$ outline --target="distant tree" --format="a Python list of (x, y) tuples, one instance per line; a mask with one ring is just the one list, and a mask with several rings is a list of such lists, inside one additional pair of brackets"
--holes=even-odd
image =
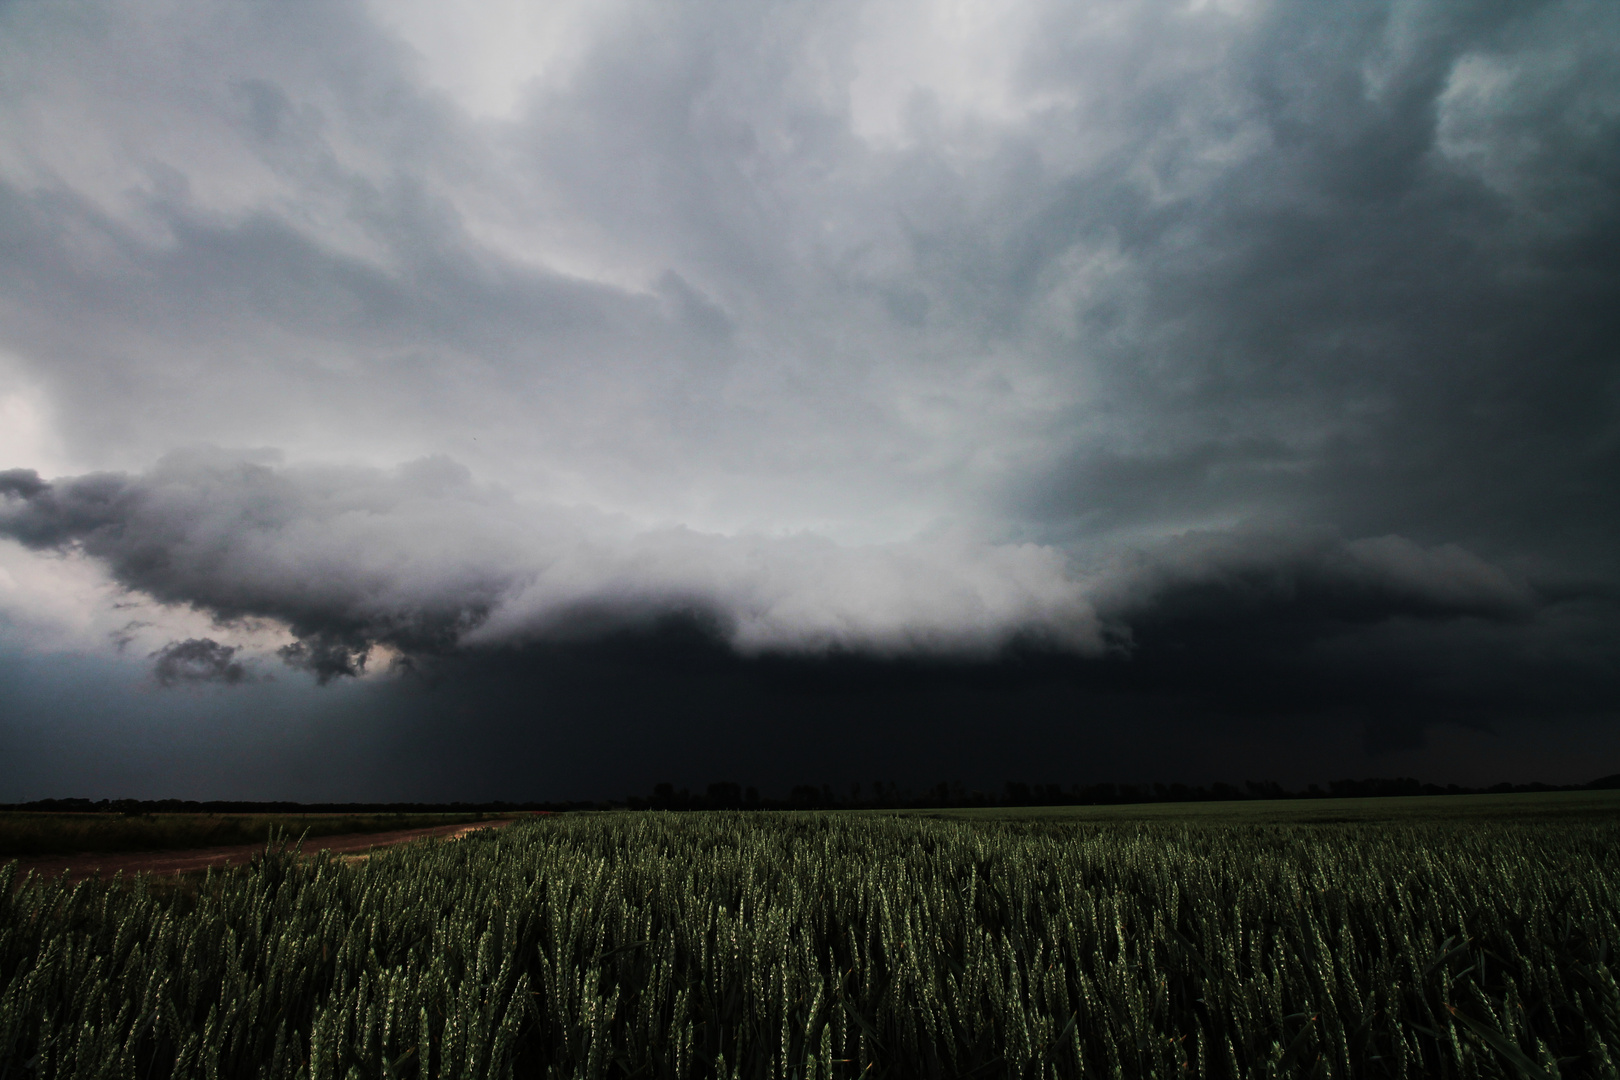
[(707, 805), (713, 808), (724, 809), (736, 809), (741, 807), (743, 796), (742, 790), (739, 784), (731, 782), (716, 782), (708, 785), (706, 796)]

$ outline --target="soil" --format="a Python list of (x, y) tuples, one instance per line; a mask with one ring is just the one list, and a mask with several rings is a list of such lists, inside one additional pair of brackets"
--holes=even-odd
[[(107, 878), (120, 871), (127, 877), (136, 873), (177, 874), (245, 864), (255, 855), (264, 853), (266, 844), (257, 843), (199, 849), (118, 853), (33, 856), (20, 858), (15, 883), (29, 872), (51, 877), (66, 873), (69, 881), (74, 882), (96, 875)], [(370, 850), (418, 839), (434, 837), (452, 840), (475, 830), (501, 827), (511, 823), (511, 818), (472, 823), (443, 825), (385, 832), (346, 834), (306, 839), (300, 849), (305, 855), (325, 851), (351, 858), (363, 858)]]

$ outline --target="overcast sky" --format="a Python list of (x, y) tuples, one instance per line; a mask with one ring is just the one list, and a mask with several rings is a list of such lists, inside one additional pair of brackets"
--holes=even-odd
[(1620, 5), (1594, 2), (588, 3), (54, 4), (0, 3), (0, 471), (0, 797), (536, 798), (619, 795), (654, 783), (872, 781), (1312, 780), (1406, 773), (1441, 782), (1572, 781), (1620, 771)]

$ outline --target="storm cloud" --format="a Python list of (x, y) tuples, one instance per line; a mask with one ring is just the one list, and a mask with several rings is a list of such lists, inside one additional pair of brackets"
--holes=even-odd
[(27, 472), (0, 476), (0, 532), (34, 548), (78, 551), (106, 565), (120, 584), (169, 604), (192, 605), (220, 620), (277, 619), (301, 639), (283, 655), (318, 672), (352, 673), (357, 661), (333, 656), (334, 645), (358, 655), (377, 643), (419, 657), (463, 646), (598, 634), (689, 610), (716, 619), (738, 649), (991, 652), (1017, 634), (1084, 651), (1101, 650), (1101, 633), (1080, 584), (1066, 575), (1062, 553), (1032, 544), (988, 545), (949, 535), (903, 544), (842, 547), (815, 537), (713, 536), (678, 527), (643, 532), (597, 512), (522, 505), (501, 492), (475, 486), (464, 470), (443, 459), (424, 460), (387, 473), (356, 469), (282, 469), (217, 454), (195, 452), (168, 458), (145, 477), (103, 473), (47, 484)]
[[(1501, 734), (1614, 719), (1620, 610), (1620, 8), (1578, 0), (1518, 4), (1222, 2), (579, 5), (449, 15), (413, 0), (301, 7), (0, 7), (0, 462), (0, 631), (20, 650), (132, 644), (193, 695), (271, 693), (217, 674), (263, 658), (312, 695), (378, 676), (496, 703), (531, 662), (558, 700), (661, 669), (648, 658), (666, 645), (707, 675), (660, 678), (729, 723), (831, 693), (850, 716), (892, 691), (943, 716), (950, 687), (968, 686), (983, 716), (1026, 709), (1031, 733), (1106, 714), (1110, 733), (1175, 715), (1241, 742), (1273, 718), (1349, 725), (1392, 754), (1445, 724)], [(602, 678), (559, 689), (564, 657)], [(1299, 769), (1331, 768), (1320, 748), (1299, 750)], [(538, 727), (585, 724), (562, 706)], [(150, 605), (112, 623), (109, 603)]]
[(186, 683), (219, 682), (230, 685), (242, 682), (251, 677), (245, 665), (233, 658), (238, 651), (237, 647), (226, 646), (207, 638), (194, 639), (170, 643), (153, 654), (155, 676), (161, 685), (170, 686)]
[[(1193, 531), (1119, 550), (1087, 569), (1050, 546), (974, 542), (948, 535), (901, 544), (844, 547), (814, 536), (717, 536), (680, 528), (645, 531), (594, 511), (530, 504), (472, 481), (464, 469), (437, 458), (391, 470), (294, 468), (215, 451), (172, 454), (146, 475), (102, 474), (44, 482), (28, 471), (1, 475), (0, 532), (38, 550), (77, 554), (105, 565), (122, 588), (203, 612), (219, 626), (270, 621), (295, 635), (275, 655), (321, 681), (361, 674), (378, 648), (391, 663), (439, 678), (503, 669), (524, 654), (544, 668), (569, 655), (589, 669), (635, 640), (639, 677), (658, 671), (642, 654), (667, 640), (702, 669), (777, 686), (887, 686), (1056, 680), (1073, 688), (1176, 700), (1193, 715), (1375, 713), (1378, 739), (1417, 740), (1436, 719), (1477, 723), (1533, 709), (1569, 712), (1570, 686), (1552, 694), (1535, 686), (1546, 674), (1531, 657), (1574, 607), (1606, 604), (1601, 592), (1551, 594), (1453, 544), (1427, 548), (1397, 536), (1347, 540), (1327, 530), (1253, 525), (1218, 531)], [(247, 675), (232, 646), (190, 638), (155, 652), (158, 682), (241, 681)], [(1591, 708), (1614, 681), (1593, 668), (1576, 685), (1575, 708)]]

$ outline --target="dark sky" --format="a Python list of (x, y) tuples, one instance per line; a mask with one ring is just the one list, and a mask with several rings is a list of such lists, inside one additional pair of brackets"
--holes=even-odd
[(445, 5), (382, 1), (289, 6), (0, 4), (0, 797), (575, 798), (729, 779), (779, 791), (794, 783), (1192, 781), (1412, 775), (1439, 782), (1577, 781), (1620, 771), (1620, 5), (1592, 3), (1119, 2)]

